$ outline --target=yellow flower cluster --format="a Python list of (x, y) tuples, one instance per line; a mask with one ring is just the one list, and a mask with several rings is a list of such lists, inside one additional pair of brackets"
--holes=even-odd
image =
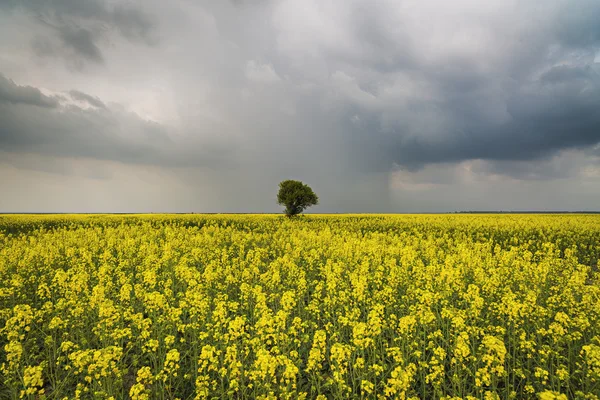
[(43, 366), (34, 366), (32, 367), (25, 367), (23, 373), (23, 384), (25, 389), (21, 391), (21, 397), (24, 397), (28, 395), (33, 395), (37, 394), (42, 395), (44, 394), (43, 383)]
[(571, 399), (600, 400), (600, 215), (313, 215), (290, 220), (276, 215), (13, 215), (0, 217), (0, 398), (57, 399), (306, 399)]

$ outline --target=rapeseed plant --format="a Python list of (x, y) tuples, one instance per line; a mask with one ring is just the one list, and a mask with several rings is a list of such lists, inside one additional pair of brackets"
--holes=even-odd
[(279, 216), (83, 215), (31, 216), (0, 216), (0, 398), (59, 399), (189, 399), (226, 398), (249, 399), (600, 399), (600, 217), (589, 215), (383, 215), (309, 216), (292, 222)]

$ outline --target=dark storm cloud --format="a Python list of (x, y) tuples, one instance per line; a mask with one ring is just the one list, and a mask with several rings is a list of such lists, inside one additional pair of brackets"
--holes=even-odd
[(555, 67), (542, 74), (539, 79), (515, 89), (507, 98), (505, 103), (508, 121), (497, 124), (481, 118), (481, 113), (476, 113), (477, 107), (466, 95), (452, 96), (452, 103), (442, 103), (438, 105), (440, 112), (452, 111), (449, 123), (432, 137), (415, 135), (407, 139), (400, 134), (392, 137), (387, 156), (401, 165), (409, 167), (421, 166), (430, 163), (457, 161), (472, 159), (505, 160), (529, 160), (545, 157), (561, 150), (588, 147), (600, 142), (600, 115), (597, 111), (600, 107), (600, 76), (595, 68), (588, 66), (579, 67)]
[[(369, 10), (366, 20), (351, 31), (361, 39), (355, 42), (354, 63), (329, 53), (329, 63), (348, 73), (352, 79), (334, 89), (339, 98), (340, 116), (351, 150), (355, 152), (357, 161), (374, 170), (387, 170), (393, 162), (411, 171), (432, 163), (458, 162), (473, 159), (498, 160), (532, 160), (546, 158), (566, 149), (584, 149), (600, 142), (600, 64), (593, 59), (600, 53), (600, 29), (594, 16), (600, 15), (600, 2), (582, 1), (580, 10), (577, 4), (555, 2), (548, 16), (540, 15), (536, 25), (527, 15), (534, 10), (524, 6), (510, 26), (505, 19), (491, 20), (489, 29), (478, 27), (497, 41), (489, 40), (488, 47), (479, 45), (477, 36), (465, 36), (465, 46), (472, 46), (477, 50), (439, 48), (430, 51), (418, 46), (421, 38), (409, 35), (387, 22), (389, 15)], [(394, 80), (400, 74), (412, 89), (394, 97)], [(368, 50), (360, 50), (360, 41), (371, 43), (370, 50), (382, 46), (373, 57)], [(454, 31), (450, 29), (447, 43), (451, 43)], [(507, 41), (499, 27), (508, 31)], [(379, 56), (384, 62), (373, 62)], [(403, 57), (394, 57), (394, 50)]]
[(0, 106), (2, 103), (23, 104), (48, 108), (53, 108), (57, 107), (59, 103), (56, 98), (44, 95), (39, 89), (29, 86), (22, 86), (18, 85), (9, 79), (0, 74)]
[(116, 5), (104, 0), (56, 0), (52, 1), (40, 0), (0, 0), (0, 9), (11, 11), (24, 12), (36, 20), (42, 25), (47, 27), (61, 46), (53, 42), (52, 37), (38, 36), (33, 43), (33, 49), (39, 56), (75, 56), (89, 62), (102, 63), (104, 59), (100, 47), (100, 43), (111, 31), (115, 31), (122, 36), (133, 41), (139, 41), (150, 44), (155, 42), (154, 32), (155, 24), (152, 18), (140, 9), (129, 5)]

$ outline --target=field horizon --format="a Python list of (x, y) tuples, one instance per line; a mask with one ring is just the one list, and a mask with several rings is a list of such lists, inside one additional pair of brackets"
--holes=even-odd
[[(425, 212), (389, 213), (368, 212), (354, 213), (350, 212), (338, 213), (305, 212), (301, 214), (306, 216), (315, 215), (337, 215), (341, 216), (348, 215), (441, 215), (464, 214), (516, 214), (578, 214), (600, 214), (600, 211), (548, 211), (544, 210), (538, 211), (534, 210), (512, 211), (502, 211), (486, 210), (484, 211), (469, 211)], [(280, 212), (219, 212), (0, 212), (0, 216), (5, 215), (280, 215), (285, 216)]]

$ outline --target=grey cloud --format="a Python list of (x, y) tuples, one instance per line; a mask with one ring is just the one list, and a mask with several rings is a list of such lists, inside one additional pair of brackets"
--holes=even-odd
[(60, 15), (73, 15), (86, 18), (91, 18), (100, 15), (106, 14), (106, 8), (104, 2), (96, 0), (87, 1), (69, 0), (53, 0), (49, 1), (37, 0), (4, 0), (0, 2), (0, 7), (4, 7), (8, 9), (20, 8), (28, 10), (38, 14), (50, 13)]
[[(29, 1), (17, 6), (49, 24), (51, 33), (85, 30), (73, 44), (57, 35), (36, 40), (37, 52), (99, 64), (103, 59), (107, 68), (90, 68), (77, 75), (80, 80), (56, 80), (51, 87), (60, 92), (73, 88), (70, 98), (92, 107), (63, 106), (37, 110), (26, 104), (0, 104), (0, 118), (9, 122), (0, 128), (2, 147), (15, 152), (36, 152), (55, 157), (82, 157), (163, 168), (180, 167), (190, 168), (181, 178), (190, 186), (202, 181), (222, 210), (239, 211), (243, 197), (251, 210), (262, 211), (260, 204), (271, 204), (272, 190), (280, 179), (292, 177), (310, 182), (324, 200), (318, 211), (393, 211), (389, 179), (396, 165), (418, 190), (443, 183), (462, 184), (459, 178), (441, 171), (473, 161), (477, 184), (508, 176), (503, 188), (511, 186), (511, 179), (551, 186), (553, 180), (568, 176), (583, 183), (578, 171), (593, 168), (598, 159), (588, 155), (579, 163), (574, 159), (600, 143), (599, 35), (597, 21), (600, 3), (594, 0), (548, 0), (542, 8), (535, 0), (508, 2), (502, 0), (449, 2), (430, 0), (415, 2), (348, 0), (316, 1), (199, 1), (175, 0), (171, 8), (156, 0), (144, 2), (143, 10), (117, 2), (63, 0), (45, 3)], [(126, 52), (104, 50), (116, 36), (131, 41)], [(140, 115), (163, 117), (171, 123), (155, 124), (125, 110), (141, 109)], [(157, 30), (160, 25), (160, 43), (152, 47)], [(576, 154), (567, 160), (560, 157), (566, 152)], [(454, 197), (457, 205), (462, 195), (456, 190)], [(102, 94), (100, 100), (85, 93)]]
[(92, 106), (99, 108), (106, 109), (106, 105), (98, 98), (82, 92), (76, 90), (72, 90), (68, 92), (72, 98), (76, 100), (84, 102)]
[(39, 93), (36, 88), (27, 87), (21, 94), (11, 97), (20, 101), (0, 102), (0, 118), (3, 122), (0, 126), (0, 147), (4, 151), (15, 153), (35, 153), (47, 156), (84, 158), (116, 161), (129, 164), (154, 165), (165, 167), (183, 168), (204, 166), (228, 168), (220, 163), (227, 151), (217, 143), (203, 142), (189, 136), (185, 136), (176, 140), (170, 137), (169, 127), (143, 119), (137, 115), (114, 106), (110, 109), (100, 100), (81, 92), (75, 91), (68, 92), (72, 98), (85, 101), (97, 107), (84, 109), (74, 105), (64, 104), (57, 107), (33, 107), (39, 105), (40, 99), (26, 94)]
[(9, 79), (0, 74), (0, 106), (2, 103), (23, 104), (48, 108), (54, 108), (58, 106), (58, 99), (44, 95), (39, 89), (29, 86), (20, 86)]
[(0, 1), (0, 7), (10, 11), (22, 11), (30, 15), (43, 26), (47, 26), (61, 45), (68, 50), (66, 54), (48, 37), (37, 37), (33, 44), (33, 49), (41, 56), (76, 56), (87, 62), (102, 63), (104, 58), (99, 44), (113, 31), (130, 40), (153, 45), (156, 41), (155, 29), (156, 25), (153, 19), (141, 9), (130, 5), (115, 4), (104, 0), (59, 0), (53, 1), (37, 0), (9, 1)]
[(416, 56), (413, 44), (404, 28), (388, 15), (388, 10), (377, 3), (364, 3), (353, 10), (349, 22), (354, 28), (352, 35), (357, 47), (355, 55), (348, 58), (348, 63), (359, 63), (377, 71), (388, 73), (405, 69), (413, 69), (416, 65)]
[(586, 167), (588, 162), (594, 162), (595, 160), (587, 158), (582, 152), (576, 151), (557, 153), (551, 157), (532, 161), (530, 160), (518, 161), (496, 160), (485, 162), (476, 163), (473, 168), (473, 172), (483, 176), (494, 175), (500, 175), (526, 181), (541, 180), (546, 181), (560, 179), (573, 179), (577, 180), (581, 179), (581, 170)]
[(75, 27), (63, 26), (59, 28), (60, 38), (64, 45), (87, 60), (99, 63), (103, 63), (103, 57), (101, 51), (95, 43), (95, 39), (91, 31), (83, 28)]
[[(351, 2), (334, 15), (336, 2), (321, 16), (326, 21), (331, 20), (331, 28), (325, 22), (305, 38), (291, 37), (295, 47), (281, 46), (293, 32), (264, 23), (249, 17), (257, 10), (265, 15), (281, 5), (266, 2), (250, 7), (228, 7), (224, 4), (196, 5), (215, 17), (218, 32), (245, 54), (262, 53), (261, 59), (290, 81), (287, 90), (276, 95), (302, 101), (293, 88), (308, 83), (316, 86), (315, 98), (332, 106), (334, 111), (314, 109), (310, 113), (332, 112), (324, 119), (344, 133), (334, 139), (343, 142), (343, 146), (356, 156), (352, 163), (361, 164), (368, 170), (388, 171), (394, 162), (407, 168), (418, 168), (426, 164), (479, 158), (492, 159), (523, 159), (541, 157), (564, 148), (586, 146), (597, 142), (596, 126), (598, 122), (592, 111), (598, 103), (598, 85), (592, 73), (590, 61), (580, 68), (554, 67), (548, 64), (572, 55), (568, 37), (586, 36), (595, 41), (586, 18), (600, 9), (594, 2), (586, 2), (586, 15), (564, 9), (566, 3), (557, 1), (554, 5), (558, 20), (541, 15), (539, 26), (526, 26), (527, 16), (533, 10), (527, 4), (503, 16), (488, 15), (490, 40), (501, 38), (498, 29), (505, 29), (514, 43), (497, 49), (471, 53), (429, 45), (420, 34), (427, 31), (409, 32), (415, 23), (410, 20), (412, 9), (401, 13), (386, 1), (374, 8), (362, 2)], [(211, 63), (222, 67), (209, 72), (212, 79), (220, 84), (217, 108), (229, 110), (244, 83), (237, 74), (235, 64), (241, 72), (247, 59), (237, 59), (225, 46)], [(73, 6), (72, 14), (86, 18), (105, 13), (107, 9), (95, 1), (92, 6), (75, 6), (68, 2), (61, 2), (60, 11)], [(315, 74), (304, 64), (294, 65), (293, 60), (308, 51), (314, 52), (328, 70)], [(93, 43), (80, 34), (80, 54), (100, 60)], [(270, 111), (260, 108), (243, 123), (257, 123), (254, 119)], [(564, 47), (558, 56), (550, 51), (556, 39)], [(259, 31), (275, 29), (275, 41), (269, 40)], [(396, 84), (399, 75), (414, 86), (403, 92), (402, 82)], [(492, 56), (501, 62), (485, 66), (485, 58)], [(343, 75), (350, 77), (346, 83), (336, 83), (334, 77)], [(506, 26), (506, 18), (518, 17), (512, 26)], [(466, 27), (488, 23), (469, 20)], [(562, 79), (561, 87), (551, 87), (555, 79)], [(547, 70), (539, 78), (535, 77), (541, 67)], [(265, 96), (258, 94), (257, 101), (267, 103)], [(246, 42), (246, 36), (258, 39), (256, 43)], [(529, 34), (537, 31), (545, 33), (545, 37)], [(302, 123), (296, 115), (290, 123)], [(210, 39), (218, 44), (221, 38), (216, 36)], [(356, 115), (361, 123), (350, 123)], [(581, 45), (594, 47), (588, 41)], [(539, 56), (535, 59), (529, 58), (532, 53)], [(440, 52), (449, 53), (439, 59)], [(243, 118), (229, 114), (232, 119)], [(315, 120), (314, 114), (305, 117)], [(129, 11), (118, 15), (129, 16)], [(131, 26), (145, 27), (143, 23)]]
[(600, 8), (595, 0), (579, 0), (576, 2), (564, 2), (558, 13), (556, 20), (557, 30), (557, 36), (562, 43), (569, 47), (585, 48), (591, 46), (597, 47), (600, 40), (600, 26), (598, 22), (600, 19)]
[(597, 81), (600, 76), (593, 70), (591, 66), (587, 66), (583, 68), (579, 67), (574, 67), (563, 65), (554, 67), (543, 73), (540, 79), (541, 83), (549, 85), (564, 83), (568, 84), (572, 82), (576, 82), (582, 80), (593, 80)]
[(147, 44), (156, 44), (157, 40), (154, 32), (156, 25), (148, 15), (135, 8), (123, 6), (115, 6), (112, 15), (112, 20), (123, 36), (133, 40), (141, 40)]

